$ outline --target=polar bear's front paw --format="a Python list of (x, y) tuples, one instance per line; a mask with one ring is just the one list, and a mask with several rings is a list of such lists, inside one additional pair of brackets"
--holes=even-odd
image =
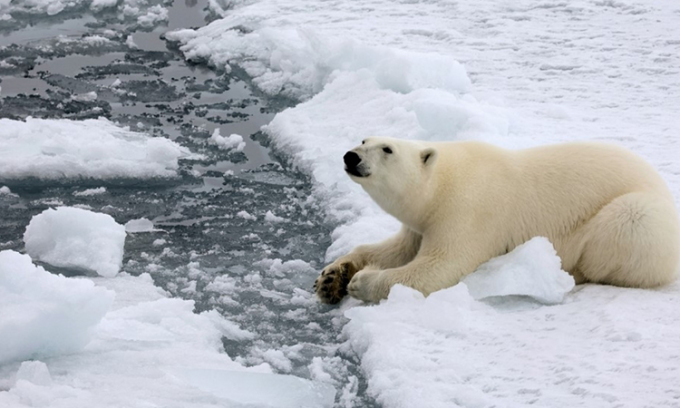
[(354, 275), (348, 286), (348, 291), (349, 295), (357, 299), (367, 302), (377, 302), (388, 297), (390, 286), (384, 277), (384, 272), (379, 270), (368, 267)]
[(321, 274), (316, 280), (314, 284), (315, 291), (322, 303), (335, 304), (341, 301), (347, 294), (347, 287), (352, 277), (356, 272), (356, 267), (350, 262), (335, 262), (324, 269)]

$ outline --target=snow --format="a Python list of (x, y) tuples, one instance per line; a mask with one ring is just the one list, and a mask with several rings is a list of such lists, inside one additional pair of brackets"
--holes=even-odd
[(369, 377), (369, 392), (387, 407), (426, 406), (430, 407), (547, 406), (663, 406), (679, 398), (677, 366), (680, 361), (676, 346), (680, 338), (680, 330), (673, 315), (657, 313), (680, 300), (680, 286), (677, 282), (670, 287), (653, 291), (590, 285), (582, 287), (563, 304), (547, 307), (528, 307), (515, 311), (501, 307), (496, 309), (472, 299), (464, 283), (433, 294), (426, 298), (409, 288), (395, 287), (388, 300), (377, 307), (356, 307), (344, 312), (351, 320), (344, 329), (351, 346), (361, 357), (362, 367)]
[(125, 225), (125, 231), (129, 233), (149, 232), (154, 231), (154, 226), (153, 222), (145, 218), (140, 218), (142, 219), (137, 219), (128, 221)]
[(73, 178), (90, 178), (99, 179), (171, 177), (176, 176), (179, 158), (191, 156), (188, 150), (166, 138), (157, 138), (123, 129), (103, 118), (80, 121), (27, 118), (25, 122), (7, 119), (0, 119), (0, 156), (4, 157), (0, 165), (0, 180), (10, 180), (31, 177), (47, 180), (55, 180)]
[(15, 361), (56, 356), (75, 353), (83, 349), (89, 341), (93, 327), (99, 322), (108, 310), (113, 300), (113, 293), (101, 287), (97, 287), (89, 280), (64, 278), (64, 276), (51, 274), (39, 266), (34, 265), (29, 256), (8, 250), (0, 252), (0, 308), (2, 315), (0, 322), (0, 366)]
[[(270, 366), (264, 365), (247, 368), (233, 361), (222, 350), (222, 335), (237, 342), (253, 338), (252, 334), (227, 321), (215, 311), (195, 313), (193, 301), (168, 298), (162, 290), (154, 286), (150, 276), (146, 274), (136, 277), (123, 273), (112, 279), (79, 279), (58, 277), (44, 272), (39, 278), (46, 286), (38, 286), (49, 293), (49, 284), (57, 278), (71, 285), (87, 285), (97, 302), (111, 301), (111, 292), (116, 292), (112, 306), (91, 333), (91, 341), (82, 351), (64, 356), (44, 357), (37, 361), (0, 365), (0, 378), (10, 378), (5, 392), (0, 392), (0, 406), (16, 408), (39, 406), (59, 408), (142, 406), (188, 406), (204, 408), (229, 405), (244, 406), (265, 396), (272, 402), (266, 407), (289, 407), (305, 398), (321, 407), (329, 406), (335, 391), (331, 388), (311, 381), (272, 374)], [(91, 308), (75, 307), (74, 312), (94, 314)], [(30, 264), (29, 258), (15, 253), (14, 257), (22, 257)], [(60, 303), (68, 302), (70, 298), (61, 298)], [(59, 337), (45, 336), (55, 342)], [(38, 287), (32, 280), (27, 286)], [(0, 303), (8, 299), (3, 293)], [(7, 332), (14, 338), (17, 332)], [(7, 343), (3, 341), (2, 354)]]
[[(513, 149), (572, 140), (603, 140), (629, 147), (649, 160), (668, 182), (676, 199), (680, 198), (680, 169), (677, 113), (680, 109), (680, 50), (674, 38), (680, 36), (677, 1), (634, 0), (537, 3), (529, 0), (513, 2), (387, 1), (326, 2), (315, 0), (210, 1), (210, 7), (224, 17), (198, 30), (181, 30), (168, 35), (191, 60), (203, 59), (220, 68), (241, 67), (264, 93), (296, 98), (303, 102), (280, 113), (264, 128), (279, 150), (290, 155), (294, 164), (311, 174), (329, 215), (339, 224), (327, 254), (327, 262), (363, 243), (379, 241), (397, 231), (398, 223), (384, 214), (342, 171), (342, 155), (366, 136), (376, 135), (425, 140), (482, 140)], [(680, 339), (679, 283), (652, 291), (588, 285), (573, 289), (547, 242), (537, 239), (502, 258), (491, 261), (465, 283), (424, 297), (400, 286), (379, 306), (362, 307), (350, 300), (341, 305), (350, 321), (345, 328), (347, 347), (358, 355), (368, 380), (368, 391), (385, 407), (583, 406), (594, 407), (673, 405), (680, 398), (677, 345)]]
[(232, 134), (227, 137), (221, 136), (219, 128), (216, 128), (213, 132), (209, 141), (212, 144), (217, 146), (221, 149), (226, 150), (232, 149), (236, 151), (243, 151), (245, 144), (243, 137), (237, 134)]
[(543, 237), (536, 237), (517, 247), (508, 254), (494, 258), (477, 268), (475, 272), (463, 279), (472, 297), (477, 300), (496, 297), (525, 296), (546, 304), (557, 304), (562, 302), (565, 295), (573, 289), (575, 284), (573, 277), (561, 269), (561, 261), (549, 240)]
[(117, 223), (110, 215), (72, 207), (61, 207), (54, 209), (48, 209), (33, 217), (26, 229), (24, 236), (27, 252), (33, 259), (45, 262), (54, 266), (95, 272), (101, 276), (108, 277), (114, 277), (119, 271), (122, 265), (125, 237), (125, 227)]

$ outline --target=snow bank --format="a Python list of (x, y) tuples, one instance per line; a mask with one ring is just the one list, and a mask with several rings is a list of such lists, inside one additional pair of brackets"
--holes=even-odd
[(71, 268), (88, 271), (93, 271), (102, 276), (113, 277), (118, 273), (122, 264), (126, 233), (124, 226), (117, 224), (113, 218), (109, 215), (72, 207), (60, 207), (56, 209), (49, 209), (33, 217), (26, 229), (24, 237), (27, 252), (33, 259), (45, 262), (58, 267)]
[(156, 138), (122, 129), (104, 118), (80, 121), (41, 119), (28, 118), (25, 122), (6, 119), (0, 119), (0, 155), (4, 158), (0, 165), (0, 180), (8, 180), (32, 177), (45, 180), (52, 180), (70, 178), (88, 178), (101, 179), (170, 177), (175, 176), (178, 168), (178, 159), (189, 156), (189, 151), (168, 139), (160, 137)]
[[(449, 56), (432, 53), (419, 53), (378, 46), (368, 46), (350, 38), (339, 39), (319, 35), (316, 31), (299, 29), (295, 27), (266, 27), (267, 21), (248, 20), (243, 14), (249, 9), (243, 9), (238, 13), (226, 17), (198, 30), (180, 30), (166, 35), (168, 39), (183, 43), (182, 48), (187, 58), (208, 60), (211, 64), (222, 67), (228, 64), (240, 65), (249, 74), (260, 89), (272, 95), (283, 95), (299, 99), (307, 99), (318, 93), (340, 73), (363, 71), (371, 73), (380, 87), (401, 93), (407, 93), (418, 88), (440, 88), (448, 91), (465, 92), (471, 84), (462, 65)], [(245, 24), (257, 30), (247, 33), (234, 29)]]
[(561, 269), (561, 261), (549, 239), (542, 237), (537, 237), (517, 247), (511, 252), (505, 255), (494, 258), (477, 268), (475, 272), (463, 279), (472, 297), (476, 300), (495, 297), (514, 296), (525, 296), (547, 304), (554, 304), (561, 303), (566, 293), (572, 290), (575, 284), (573, 277)]
[(30, 257), (13, 251), (1, 251), (0, 256), (0, 343), (0, 365), (13, 361), (37, 358), (42, 358), (78, 352), (88, 343), (93, 327), (100, 321), (111, 305), (113, 298), (113, 292), (100, 287), (96, 287), (91, 281), (83, 279), (71, 279), (49, 273), (42, 268), (33, 264)]

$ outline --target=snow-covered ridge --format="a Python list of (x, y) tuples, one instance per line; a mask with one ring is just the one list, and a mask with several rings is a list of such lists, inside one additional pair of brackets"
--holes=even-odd
[(33, 177), (44, 180), (54, 180), (71, 178), (100, 179), (172, 177), (177, 176), (178, 159), (191, 156), (189, 150), (168, 139), (160, 137), (156, 138), (147, 135), (126, 130), (103, 118), (80, 121), (27, 118), (26, 122), (0, 118), (0, 156), (4, 158), (0, 163), (0, 180), (13, 180)]

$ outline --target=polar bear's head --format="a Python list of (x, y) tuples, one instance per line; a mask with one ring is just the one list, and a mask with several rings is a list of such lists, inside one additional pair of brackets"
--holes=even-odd
[(363, 140), (362, 144), (347, 152), (344, 157), (345, 170), (352, 180), (361, 185), (364, 189), (383, 209), (403, 222), (408, 223), (404, 218), (408, 217), (407, 210), (418, 210), (420, 200), (424, 199), (425, 187), (434, 167), (437, 157), (437, 151), (433, 146), (420, 142), (381, 137), (373, 137)]

